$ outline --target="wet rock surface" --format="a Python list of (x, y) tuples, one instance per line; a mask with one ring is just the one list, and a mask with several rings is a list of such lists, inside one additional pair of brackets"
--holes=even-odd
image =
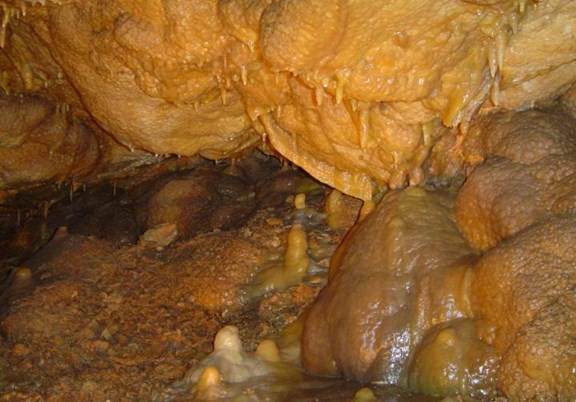
[(496, 373), (500, 359), (494, 347), (477, 338), (474, 320), (468, 319), (456, 319), (433, 327), (423, 338), (421, 343), (417, 347), (411, 360), (407, 382), (410, 389), (434, 395), (466, 395), (476, 400), (494, 399), (496, 395)]
[[(427, 329), (441, 322), (456, 318), (467, 317), (470, 313), (465, 288), (469, 269), (465, 268), (476, 255), (460, 235), (451, 215), (454, 196), (449, 191), (417, 188), (388, 193), (372, 214), (356, 228), (352, 236), (342, 244), (338, 262), (334, 261), (335, 272), (306, 317), (303, 335), (303, 363), (307, 369), (316, 374), (335, 376), (340, 375), (362, 381), (382, 381), (388, 384), (398, 384), (406, 381), (407, 366), (413, 350)], [(453, 271), (456, 278), (450, 278)]]
[[(535, 126), (529, 123), (546, 115), (529, 113), (505, 117), (499, 114), (484, 129), (500, 128), (482, 145), (468, 145), (469, 156), (479, 150), (486, 163), (475, 166), (461, 188), (440, 188), (430, 185), (387, 192), (376, 208), (330, 189), (263, 153), (224, 163), (197, 161), (193, 169), (168, 169), (164, 175), (153, 174), (132, 187), (105, 186), (63, 191), (47, 213), (24, 214), (22, 225), (2, 229), (8, 234), (5, 275), (0, 298), (3, 304), (0, 384), (4, 399), (73, 400), (197, 400), (228, 397), (350, 400), (357, 390), (341, 381), (308, 377), (317, 374), (391, 384), (371, 389), (380, 400), (416, 400), (394, 387), (399, 386), (440, 397), (454, 394), (481, 399), (506, 397), (523, 400), (544, 396), (570, 399), (576, 392), (572, 378), (576, 358), (573, 353), (574, 227), (573, 133), (557, 114)], [(243, 347), (240, 357), (250, 360), (260, 341), (274, 339), (285, 362), (296, 366), (302, 360), (306, 373), (284, 377), (268, 367), (240, 383), (218, 382), (211, 369), (199, 377), (190, 373), (212, 350), (213, 335), (225, 325), (236, 325)], [(28, 259), (13, 257), (25, 249)], [(365, 219), (349, 230), (359, 215)], [(57, 230), (59, 220), (69, 227)]]

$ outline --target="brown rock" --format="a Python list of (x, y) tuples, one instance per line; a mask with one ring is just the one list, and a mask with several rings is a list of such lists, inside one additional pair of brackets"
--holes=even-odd
[(474, 267), (474, 279), (472, 283), (472, 303), (478, 336), (484, 341), (494, 346), (503, 358), (498, 375), (498, 384), (507, 396), (516, 400), (548, 399), (553, 400), (573, 400), (576, 396), (576, 384), (574, 380), (574, 369), (576, 365), (575, 341), (576, 327), (575, 297), (576, 281), (576, 270), (574, 264), (576, 253), (574, 242), (576, 234), (576, 218), (573, 214), (543, 221), (526, 229), (487, 252)]
[(501, 240), (509, 237), (536, 222), (575, 210), (576, 206), (576, 154), (558, 157), (547, 157), (536, 163), (525, 165), (498, 158), (494, 158), (474, 170), (458, 194), (455, 212), (459, 227), (473, 245), (484, 250), (494, 247)]
[(217, 229), (225, 230), (238, 227), (245, 223), (247, 219), (255, 209), (255, 198), (250, 186), (239, 178), (218, 172), (213, 172), (206, 170), (198, 170), (185, 177), (170, 180), (150, 198), (147, 207), (146, 227), (151, 229), (170, 224), (176, 225), (178, 238), (189, 238), (199, 233), (210, 231)]
[(518, 113), (498, 113), (488, 116), (478, 123), (465, 149), (467, 153), (478, 157), (491, 156), (485, 164), (477, 167), (467, 179), (457, 196), (455, 214), (460, 228), (471, 243), (476, 247), (486, 250), (535, 222), (576, 209), (576, 120), (562, 109), (552, 111), (530, 111)]
[(478, 118), (471, 129), (464, 142), (463, 151), (468, 160), (475, 161), (491, 156), (496, 156), (507, 159), (513, 162), (527, 165), (538, 162), (547, 156), (556, 155), (567, 155), (576, 152), (576, 119), (562, 105), (557, 104), (550, 108), (529, 110), (519, 112), (515, 111), (499, 112)]
[(494, 348), (478, 339), (476, 335), (474, 321), (470, 319), (458, 319), (438, 325), (429, 330), (416, 350), (411, 360), (408, 385), (411, 389), (431, 395), (464, 395), (479, 400), (493, 399), (497, 394), (496, 389), (496, 382), (499, 359)]
[(2, 110), (0, 121), (0, 189), (9, 188), (16, 188), (50, 182), (60, 182), (72, 179), (79, 180), (93, 174), (108, 160), (109, 144), (93, 128), (63, 111), (56, 110), (55, 105), (39, 98), (30, 97), (2, 96), (0, 100), (0, 110)]
[(556, 400), (567, 401), (576, 399), (576, 381), (574, 372), (576, 365), (576, 295), (573, 289), (555, 301), (546, 306), (536, 313), (533, 319), (519, 330), (513, 344), (505, 354), (498, 373), (499, 385), (506, 395), (510, 395), (519, 400)]
[(576, 218), (573, 214), (543, 221), (528, 228), (489, 251), (480, 259), (474, 268), (474, 277), (471, 288), (474, 316), (479, 320), (478, 331), (482, 340), (495, 346), (501, 353), (505, 353), (517, 336), (518, 331), (532, 320), (537, 313), (576, 286), (576, 270), (574, 264), (576, 257), (576, 248), (574, 242), (576, 234)]
[(197, 172), (186, 178), (173, 180), (165, 184), (149, 201), (146, 223), (147, 228), (153, 228), (163, 224), (175, 224), (180, 238), (188, 238), (209, 228), (209, 219), (214, 208), (214, 201), (217, 196), (215, 185), (216, 177), (211, 173)]

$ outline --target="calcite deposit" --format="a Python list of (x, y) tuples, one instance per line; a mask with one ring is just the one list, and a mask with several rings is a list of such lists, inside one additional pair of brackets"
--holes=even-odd
[(573, 214), (540, 222), (486, 253), (476, 266), (471, 292), (474, 316), (478, 318), (477, 333), (482, 340), (494, 346), (503, 357), (499, 378), (503, 390), (506, 394), (522, 400), (529, 400), (533, 398), (558, 398), (562, 400), (570, 400), (576, 396), (576, 382), (573, 375), (576, 364), (574, 307), (576, 283), (576, 248), (574, 244), (576, 233), (576, 220)]
[(484, 250), (495, 246), (499, 241), (512, 235), (538, 221), (574, 211), (576, 203), (576, 119), (564, 110), (562, 105), (556, 105), (555, 110), (536, 110), (517, 113), (510, 112), (494, 114), (481, 119), (470, 138), (467, 152), (476, 155), (487, 155), (487, 161), (472, 172), (459, 193), (456, 203), (456, 216), (463, 232), (474, 246)]
[[(482, 399), (503, 395), (513, 400), (570, 400), (576, 398), (576, 343), (573, 305), (576, 286), (575, 221), (574, 141), (573, 118), (562, 114), (562, 105), (556, 105), (557, 112), (536, 111), (494, 115), (481, 121), (487, 134), (479, 138), (488, 161), (474, 169), (458, 192), (455, 204), (444, 204), (445, 211), (439, 214), (434, 199), (437, 193), (411, 188), (386, 194), (375, 212), (356, 228), (332, 260), (331, 271), (335, 272), (306, 317), (303, 336), (303, 363), (311, 372), (327, 375), (342, 375), (355, 379), (406, 384), (413, 389), (437, 395), (463, 394)], [(459, 239), (455, 223), (469, 242)], [(488, 250), (478, 257), (474, 250)], [(475, 152), (471, 144), (467, 151)]]
[[(363, 205), (362, 222), (351, 230), (331, 260), (329, 282), (307, 314), (302, 337), (302, 367), (310, 373), (400, 385), (439, 396), (456, 393), (481, 398), (504, 396), (514, 400), (575, 400), (574, 221), (576, 197), (576, 2), (569, 0), (138, 0), (0, 0), (0, 200), (17, 223), (3, 234), (22, 224), (20, 209), (25, 203), (24, 226), (39, 225), (43, 231), (58, 227), (46, 217), (64, 182), (71, 196), (86, 184), (123, 179), (139, 181), (137, 167), (167, 160), (180, 167), (200, 156), (209, 159), (240, 158), (258, 148), (262, 153), (287, 160), (335, 190), (325, 209), (336, 240), (356, 217), (357, 207), (341, 214), (341, 205)], [(256, 208), (284, 206), (287, 197), (320, 189), (318, 184), (297, 179), (286, 169), (269, 181), (243, 175), (231, 161), (229, 170), (170, 177), (149, 198), (140, 198), (139, 215), (124, 214), (128, 234), (119, 233), (121, 245), (151, 238), (163, 247), (206, 231), (223, 231), (243, 225)], [(301, 206), (283, 221), (301, 229), (295, 261), (298, 283), (314, 273), (307, 255), (316, 242), (305, 231), (325, 221), (323, 213)], [(206, 288), (201, 300), (214, 311), (219, 302)], [(5, 244), (20, 245), (23, 239), (10, 239)], [(264, 286), (264, 294), (280, 288)], [(206, 383), (216, 381), (209, 371)]]
[(208, 0), (157, 2), (35, 1), (3, 1), (1, 80), (6, 91), (35, 92), (68, 104), (99, 124), (110, 135), (125, 146), (158, 154), (192, 155), (198, 153), (214, 158), (232, 155), (265, 140), (272, 147), (322, 181), (349, 194), (368, 200), (376, 188), (422, 183), (428, 175), (429, 159), (461, 160), (458, 152), (433, 153), (434, 144), (441, 138), (457, 136), (457, 131), (443, 130), (442, 126), (466, 129), (476, 112), (501, 105), (507, 108), (526, 107), (564, 92), (576, 77), (574, 29), (576, 25), (576, 5), (569, 0), (525, 1), (441, 1), (422, 0), (377, 2), (297, 1), (224, 1)]
[(428, 329), (437, 324), (457, 318), (464, 318), (471, 315), (468, 290), (471, 272), (469, 266), (476, 254), (460, 235), (451, 215), (454, 195), (444, 191), (428, 191), (418, 188), (388, 193), (369, 218), (362, 222), (352, 237), (340, 247), (346, 249), (339, 256), (329, 283), (307, 315), (303, 333), (303, 364), (311, 373), (335, 376), (340, 374), (363, 381), (383, 381), (390, 384), (404, 382), (411, 353)]
[(0, 188), (18, 188), (30, 183), (63, 181), (72, 180), (77, 177), (85, 177), (90, 173), (96, 174), (95, 170), (103, 162), (111, 162), (111, 140), (103, 136), (99, 129), (69, 115), (65, 109), (59, 109), (56, 104), (37, 96), (33, 97), (11, 96), (3, 94), (0, 98), (0, 108), (3, 114), (0, 124), (1, 145), (0, 150)]

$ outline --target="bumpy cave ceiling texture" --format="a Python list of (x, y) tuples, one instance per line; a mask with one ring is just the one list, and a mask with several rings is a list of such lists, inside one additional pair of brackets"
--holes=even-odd
[(332, 260), (329, 282), (307, 313), (302, 334), (302, 364), (307, 372), (362, 381), (381, 381), (439, 395), (451, 394), (453, 384), (428, 374), (449, 366), (460, 373), (458, 390), (478, 398), (503, 395), (513, 400), (575, 400), (576, 392), (576, 1), (568, 0), (76, 0), (2, 0), (0, 46), (0, 203), (49, 183), (86, 184), (125, 178), (138, 166), (151, 165), (171, 157), (240, 158), (255, 149), (287, 159), (324, 184), (363, 201), (380, 201), (374, 212), (350, 232)]

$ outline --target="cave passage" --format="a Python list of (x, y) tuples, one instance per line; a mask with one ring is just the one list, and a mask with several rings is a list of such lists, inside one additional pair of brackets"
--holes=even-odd
[(217, 400), (305, 400), (402, 401), (452, 400), (576, 401), (576, 3), (570, 0), (313, 0), (0, 0), (0, 401)]

